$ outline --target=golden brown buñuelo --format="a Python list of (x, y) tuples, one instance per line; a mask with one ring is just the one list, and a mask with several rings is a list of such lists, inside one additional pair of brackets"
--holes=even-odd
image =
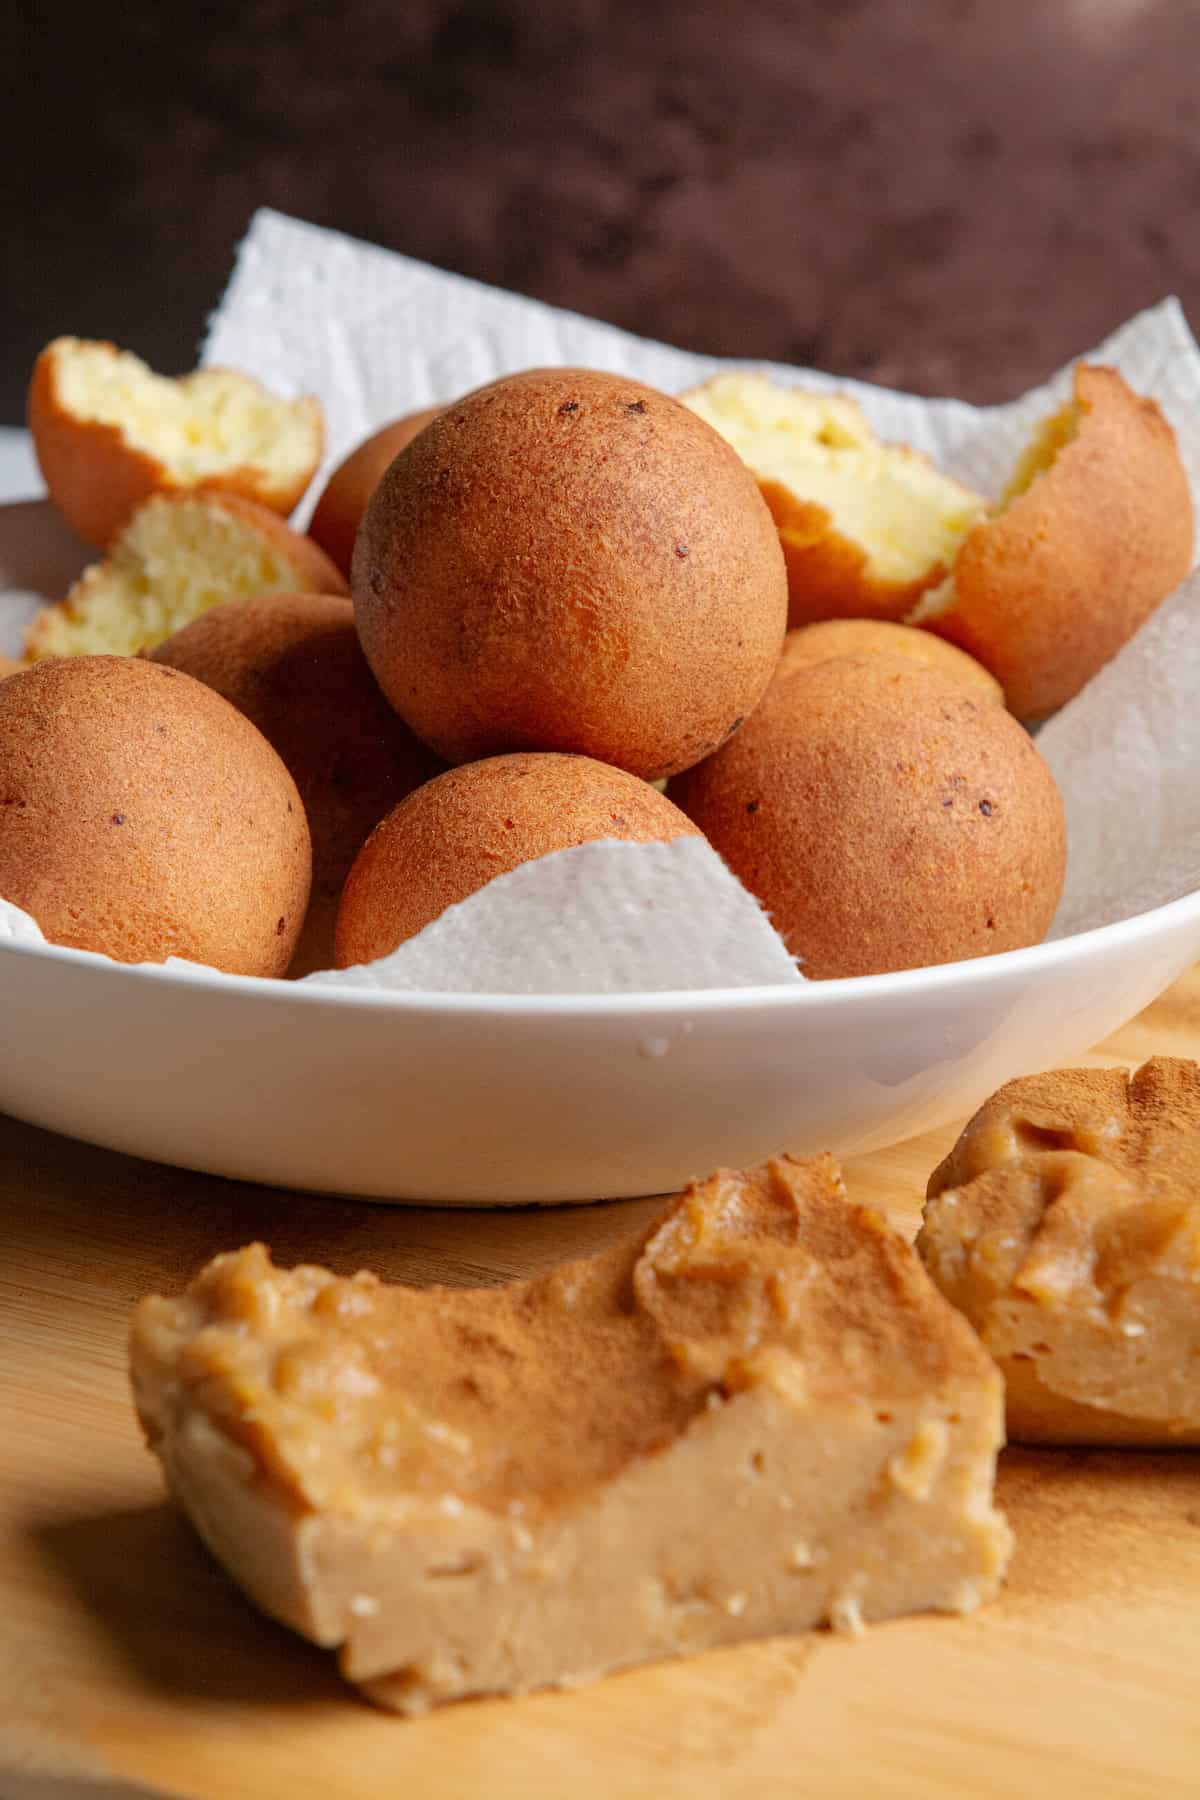
[(830, 660), (779, 680), (737, 737), (716, 755), (671, 783), (671, 794), (765, 908), (806, 974), (818, 978), (863, 975), (986, 955), (1038, 942), (1048, 930), (1061, 892), (1067, 850), (1062, 802), (1052, 777), (1025, 730), (994, 702), (909, 661), (880, 655)]
[(254, 726), (214, 691), (187, 676), (136, 658), (100, 656), (48, 660), (0, 684), (0, 895), (30, 913), (50, 942), (100, 952), (125, 963), (184, 957), (238, 974), (281, 976), (288, 966), (308, 904), (311, 864), (309, 835), (300, 796), (282, 761)]
[(260, 730), (288, 767), (303, 800), (313, 843), (312, 895), (303, 934), (292, 964), (292, 975), (332, 966), (334, 921), (344, 879), (371, 830), (407, 794), (446, 767), (391, 710), (374, 681), (357, 640), (350, 601), (333, 595), (270, 595), (222, 604), (191, 623), (151, 653), (153, 661), (184, 671), (224, 696)]
[(366, 439), (333, 471), (316, 505), (309, 527), (309, 534), (345, 576), (349, 577), (355, 539), (369, 500), (392, 461), (438, 413), (440, 408), (429, 408), (393, 421)]
[(913, 660), (969, 687), (998, 704), (1004, 705), (1004, 693), (995, 678), (975, 659), (946, 640), (916, 628), (884, 620), (840, 618), (817, 622), (787, 632), (776, 675), (777, 680), (812, 664), (847, 655), (886, 654)]
[(37, 612), (26, 631), (25, 648), (30, 661), (58, 654), (68, 655), (96, 651), (98, 635), (105, 650), (128, 654), (152, 647), (189, 619), (168, 618), (155, 635), (146, 636), (137, 606), (146, 592), (161, 606), (164, 596), (161, 563), (177, 556), (188, 574), (192, 600), (205, 608), (233, 596), (231, 575), (220, 577), (213, 570), (229, 553), (231, 535), (240, 539), (238, 582), (249, 576), (266, 584), (273, 578), (264, 571), (283, 563), (288, 586), (296, 591), (345, 595), (343, 577), (320, 548), (267, 509), (236, 495), (210, 493), (199, 495), (156, 495), (140, 506), (110, 546), (106, 557), (85, 570), (63, 601)]
[[(155, 494), (222, 493), (239, 496), (282, 516), (293, 512), (318, 467), (323, 428), (320, 406), (312, 399), (289, 403), (306, 410), (315, 443), (311, 459), (283, 484), (248, 451), (245, 461), (192, 481), (181, 481), (171, 471), (164, 456), (132, 442), (120, 425), (78, 414), (67, 404), (60, 387), (58, 359), (63, 347), (60, 339), (44, 348), (36, 362), (27, 399), (27, 421), (51, 501), (76, 532), (95, 548), (104, 549), (141, 503)], [(239, 382), (267, 394), (253, 377), (229, 370)], [(89, 347), (118, 356), (116, 345), (102, 343)], [(178, 383), (185, 393), (190, 377), (184, 376)]]
[(643, 780), (590, 758), (556, 753), (516, 753), (459, 766), (413, 792), (373, 831), (346, 880), (336, 931), (337, 966), (344, 967), (380, 958), (488, 882), (526, 861), (591, 840), (665, 841), (697, 832), (676, 806)]
[(1186, 577), (1193, 563), (1194, 504), (1173, 431), (1155, 402), (1135, 394), (1115, 369), (1080, 365), (1075, 370), (1075, 399), (1080, 412), (1077, 434), (1027, 489), (997, 516), (981, 522), (970, 532), (954, 564), (952, 598), (946, 610), (914, 614), (923, 626), (973, 654), (1000, 681), (1012, 713), (1028, 721), (1045, 717), (1075, 695)]
[(753, 477), (720, 435), (678, 402), (634, 380), (585, 370), (553, 369), (506, 377), (448, 407), (394, 461), (370, 501), (356, 545), (352, 581), (359, 632), (369, 662), (388, 699), (421, 737), (452, 762), (527, 749), (583, 752), (652, 780), (692, 764), (722, 743), (752, 711), (771, 679), (784, 634), (788, 587), (778, 537)]

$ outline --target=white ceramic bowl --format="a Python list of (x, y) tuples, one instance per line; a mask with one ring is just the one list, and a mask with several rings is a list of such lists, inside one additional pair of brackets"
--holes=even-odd
[(1200, 956), (1200, 893), (1137, 917), (1071, 938), (981, 960), (887, 975), (777, 988), (618, 997), (479, 997), (342, 992), (149, 966), (127, 967), (84, 952), (0, 942), (0, 1110), (116, 1150), (234, 1178), (380, 1199), (456, 1203), (556, 1202), (667, 1192), (721, 1164), (749, 1163), (782, 1149), (851, 1153), (879, 1147), (964, 1115), (1007, 1078), (1075, 1058), (1135, 1014)]

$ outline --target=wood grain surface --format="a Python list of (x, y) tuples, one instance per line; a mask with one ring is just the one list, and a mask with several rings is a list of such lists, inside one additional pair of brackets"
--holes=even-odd
[[(484, 1213), (381, 1207), (266, 1191), (121, 1158), (0, 1118), (0, 1797), (4, 1800), (122, 1800), (153, 1793), (217, 1800), (375, 1800), (381, 1796), (598, 1797), (941, 1796), (1178, 1797), (1200, 1795), (1200, 1454), (1006, 1450), (998, 1484), (1019, 1544), (1003, 1597), (969, 1618), (919, 1618), (873, 1627), (860, 1642), (821, 1633), (736, 1648), (618, 1676), (574, 1694), (467, 1703), (412, 1723), (376, 1712), (341, 1684), (331, 1658), (254, 1613), (164, 1499), (157, 1466), (143, 1448), (128, 1397), (125, 1342), (129, 1309), (145, 1291), (177, 1289), (211, 1253), (263, 1236), (282, 1261), (319, 1260), (346, 1274), (365, 1264), (394, 1279), (475, 1283), (514, 1277), (599, 1246), (643, 1223), (656, 1201)], [(955, 1136), (951, 1128), (849, 1165), (850, 1188), (913, 1231), (925, 1177)], [(1090, 1060), (1135, 1063), (1151, 1053), (1200, 1054), (1200, 973), (1194, 972)]]

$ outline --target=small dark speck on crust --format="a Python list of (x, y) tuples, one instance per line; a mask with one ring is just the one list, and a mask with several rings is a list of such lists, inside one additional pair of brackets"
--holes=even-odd
[(954, 796), (947, 796), (943, 798), (942, 803), (943, 808), (949, 808), (953, 806), (954, 802)]
[(369, 575), (369, 586), (372, 593), (378, 596), (384, 591), (385, 581), (382, 571), (374, 568)]
[(283, 936), (286, 926), (286, 918), (281, 916), (277, 922), (276, 931), (276, 935)]
[(119, 826), (124, 825), (127, 816), (122, 812), (115, 812), (111, 818), (112, 824)]
[(755, 814), (759, 808), (760, 802), (757, 800), (751, 800), (746, 805), (746, 810), (747, 814)]
[(989, 800), (984, 799), (979, 802), (979, 811), (986, 817), (992, 816), (993, 812), (993, 805)]
[(995, 930), (995, 920), (989, 916), (986, 921), (986, 929), (991, 930)]
[(734, 719), (726, 733), (725, 742), (738, 731), (744, 722), (744, 716), (740, 715)]
[(681, 559), (685, 559), (689, 553), (689, 546), (685, 543), (677, 542), (675, 546), (675, 555)]
[(640, 399), (626, 404), (626, 412), (633, 414), (644, 414), (646, 411), (646, 403)]
[(510, 818), (506, 818), (504, 821), (504, 828), (507, 830), (515, 829), (515, 822)]
[(611, 816), (612, 824), (619, 829), (626, 828), (627, 822), (624, 816), (619, 814), (614, 813)]
[(289, 800), (287, 804), (287, 809), (289, 814), (293, 813), (293, 805)]
[(562, 402), (557, 409), (560, 416), (565, 416), (573, 414), (579, 411), (579, 402), (569, 399)]

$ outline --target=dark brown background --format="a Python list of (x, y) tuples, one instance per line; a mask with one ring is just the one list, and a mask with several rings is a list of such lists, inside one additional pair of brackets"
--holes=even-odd
[(1193, 0), (754, 0), (624, 4), (619, 0), (255, 0), (64, 7), (22, 0), (8, 112), (18, 178), (10, 203), (16, 279), (5, 284), (0, 418), (17, 420), (32, 355), (55, 332), (113, 336), (170, 371), (188, 367), (252, 210), (263, 202), (698, 349), (807, 361), (915, 388), (992, 399), (1017, 390), (1145, 304), (1174, 289), (1200, 319), (1200, 6)]

